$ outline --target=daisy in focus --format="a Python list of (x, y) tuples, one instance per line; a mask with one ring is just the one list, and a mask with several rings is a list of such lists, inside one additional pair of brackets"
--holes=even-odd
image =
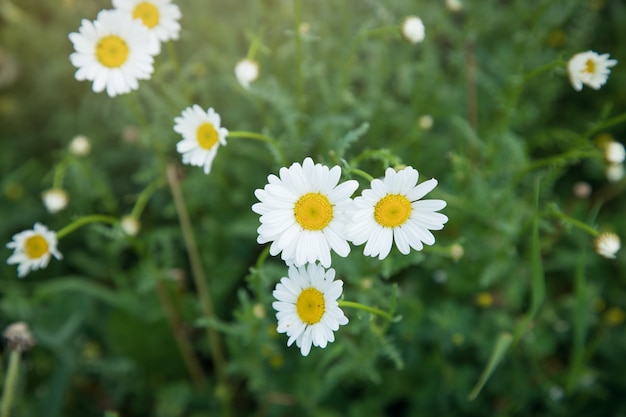
[(226, 137), (228, 134), (228, 130), (221, 126), (221, 120), (220, 115), (211, 108), (205, 111), (198, 105), (194, 105), (182, 111), (182, 116), (174, 119), (175, 122), (174, 131), (182, 135), (184, 139), (177, 143), (177, 150), (182, 156), (183, 163), (195, 166), (203, 166), (205, 174), (210, 174), (212, 164), (220, 145), (226, 146)]
[(404, 21), (401, 28), (403, 36), (410, 42), (415, 44), (422, 42), (425, 38), (425, 29), (424, 25), (422, 21), (419, 17), (413, 16), (408, 16)]
[(256, 189), (255, 194), (260, 202), (253, 205), (251, 210), (260, 215), (261, 225), (258, 229), (257, 242), (261, 244), (272, 242), (269, 253), (274, 256), (281, 252), (282, 259), (297, 266), (318, 261), (325, 267), (329, 267), (331, 263), (331, 249), (344, 258), (350, 253), (350, 247), (347, 241), (345, 229), (350, 217), (349, 213), (353, 203), (350, 197), (358, 187), (358, 181), (351, 180), (338, 184), (341, 174), (341, 168), (335, 165), (332, 169), (320, 164), (315, 164), (311, 158), (306, 158), (302, 164), (294, 163), (288, 168), (280, 168), (279, 177), (272, 175), (268, 176), (268, 184), (262, 189)]
[(386, 170), (384, 179), (374, 179), (371, 183), (371, 189), (364, 190), (361, 196), (355, 198), (354, 203), (356, 207), (348, 232), (351, 241), (356, 245), (366, 243), (363, 254), (374, 257), (378, 256), (381, 260), (389, 255), (393, 241), (402, 254), (408, 254), (411, 248), (419, 251), (423, 249), (423, 244), (430, 245), (434, 244), (435, 239), (430, 230), (441, 230), (448, 219), (446, 215), (436, 212), (446, 207), (446, 202), (442, 200), (420, 200), (437, 186), (437, 182), (434, 178), (417, 185), (418, 177), (418, 171), (411, 167), (396, 172), (392, 167)]
[(99, 12), (95, 21), (82, 20), (78, 33), (70, 33), (69, 38), (73, 44), (75, 52), (70, 55), (70, 61), (77, 69), (75, 76), (78, 81), (86, 80), (93, 81), (92, 88), (94, 92), (101, 92), (106, 89), (107, 94), (112, 97), (138, 89), (138, 80), (149, 79), (153, 71), (153, 55), (157, 54), (156, 44), (150, 32), (141, 22), (134, 20), (126, 13), (116, 10), (104, 10)]
[(160, 52), (160, 43), (178, 39), (181, 28), (179, 21), (182, 16), (181, 12), (178, 6), (174, 4), (169, 0), (113, 0), (113, 5), (115, 9), (122, 11), (130, 15), (134, 19), (139, 19), (149, 30), (154, 36), (158, 51)]
[(312, 345), (325, 348), (328, 342), (334, 342), (334, 331), (338, 330), (340, 325), (348, 324), (348, 320), (338, 305), (337, 299), (341, 296), (343, 288), (343, 282), (335, 279), (335, 270), (331, 268), (326, 271), (323, 267), (317, 264), (309, 264), (301, 267), (289, 266), (288, 277), (283, 277), (274, 290), (273, 295), (277, 300), (272, 305), (277, 312), (276, 317), (278, 321), (277, 332), (284, 333), (289, 337), (286, 345), (290, 346), (295, 342), (300, 349), (303, 356), (308, 356)]
[(258, 64), (254, 61), (246, 58), (246, 59), (241, 60), (236, 64), (234, 72), (237, 79), (239, 83), (244, 89), (248, 89), (251, 83), (257, 79), (259, 75), (259, 69)]
[(588, 51), (576, 54), (568, 61), (567, 66), (570, 81), (573, 87), (577, 91), (582, 91), (583, 83), (596, 90), (606, 83), (610, 72), (610, 68), (617, 64), (617, 60), (609, 59), (609, 54), (604, 54), (600, 55), (592, 51)]
[(59, 260), (62, 259), (62, 255), (57, 249), (57, 240), (56, 233), (50, 230), (45, 226), (37, 222), (32, 230), (25, 230), (13, 236), (13, 240), (7, 244), (7, 248), (13, 249), (14, 253), (7, 260), (7, 264), (18, 264), (18, 276), (21, 278), (28, 274), (28, 271), (42, 269), (48, 265), (51, 255)]

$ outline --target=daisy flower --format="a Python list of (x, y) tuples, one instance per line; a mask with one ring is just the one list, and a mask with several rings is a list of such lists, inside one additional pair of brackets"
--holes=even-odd
[(626, 158), (626, 151), (623, 144), (619, 142), (615, 141), (611, 141), (606, 144), (605, 149), (605, 159), (610, 163), (618, 164), (623, 163)]
[(364, 190), (362, 195), (354, 199), (355, 209), (351, 224), (348, 228), (348, 234), (352, 242), (357, 245), (365, 243), (364, 254), (372, 257), (377, 256), (382, 260), (389, 254), (394, 240), (396, 245), (402, 254), (408, 254), (411, 248), (418, 250), (423, 250), (423, 244), (434, 245), (435, 239), (430, 230), (441, 230), (448, 220), (448, 216), (435, 212), (446, 207), (446, 202), (442, 200), (421, 200), (427, 193), (434, 189), (438, 182), (434, 178), (417, 185), (418, 177), (418, 171), (411, 167), (396, 172), (392, 167), (386, 170), (384, 179), (374, 179), (371, 184), (371, 189)]
[(42, 200), (48, 212), (52, 214), (56, 213), (62, 210), (67, 206), (69, 199), (69, 195), (65, 190), (58, 188), (52, 188), (47, 190), (42, 193)]
[(99, 12), (95, 21), (83, 20), (78, 33), (71, 33), (69, 37), (76, 51), (70, 55), (70, 62), (78, 69), (75, 74), (75, 78), (80, 81), (85, 80), (93, 81), (92, 87), (94, 92), (101, 92), (106, 89), (107, 94), (111, 97), (138, 89), (138, 80), (150, 78), (153, 71), (153, 55), (158, 53), (151, 34), (147, 28), (138, 21), (134, 20), (126, 13), (116, 10), (104, 10)]
[(351, 180), (338, 184), (342, 169), (336, 165), (332, 169), (320, 164), (315, 164), (311, 158), (306, 158), (302, 165), (295, 163), (288, 168), (280, 168), (279, 177), (272, 175), (268, 176), (268, 184), (262, 189), (256, 189), (255, 194), (260, 202), (253, 205), (251, 210), (260, 215), (261, 225), (258, 229), (258, 243), (263, 244), (271, 241), (270, 254), (275, 255), (282, 252), (281, 259), (299, 266), (308, 262), (312, 263), (319, 260), (323, 266), (329, 267), (331, 263), (331, 249), (344, 258), (351, 251), (345, 233), (346, 224), (349, 220), (349, 212), (352, 208), (351, 196), (358, 186), (358, 181)]
[(290, 346), (295, 342), (300, 349), (303, 356), (308, 356), (312, 345), (325, 348), (328, 342), (334, 342), (334, 331), (338, 330), (340, 325), (348, 324), (348, 320), (338, 305), (337, 299), (342, 295), (343, 284), (342, 280), (335, 280), (335, 270), (331, 268), (326, 271), (320, 264), (310, 264), (301, 267), (289, 266), (288, 277), (283, 277), (274, 290), (273, 295), (276, 300), (272, 305), (277, 312), (276, 317), (278, 321), (277, 332), (284, 333), (289, 337), (286, 345)]
[(415, 44), (422, 42), (425, 38), (425, 29), (424, 25), (422, 21), (419, 17), (413, 16), (408, 16), (404, 21), (401, 28), (403, 36), (410, 42)]
[(614, 259), (621, 246), (620, 240), (618, 236), (614, 233), (607, 232), (603, 232), (595, 239), (594, 243), (595, 251), (600, 255), (606, 258)]
[(259, 75), (259, 69), (258, 64), (254, 61), (246, 58), (246, 59), (241, 60), (236, 64), (234, 72), (237, 79), (239, 83), (243, 88), (248, 89), (251, 83), (257, 79)]
[(149, 30), (153, 34), (156, 41), (158, 51), (160, 51), (160, 42), (165, 42), (169, 40), (178, 40), (181, 27), (179, 21), (182, 16), (181, 12), (178, 6), (174, 4), (169, 0), (113, 0), (113, 5), (115, 9), (120, 10), (130, 15), (134, 19), (139, 19)]
[(205, 174), (209, 174), (219, 146), (226, 145), (226, 138), (228, 131), (225, 127), (220, 127), (221, 121), (220, 115), (210, 108), (206, 112), (198, 105), (194, 105), (182, 111), (182, 116), (174, 119), (175, 123), (174, 130), (183, 136), (183, 140), (177, 143), (177, 150), (182, 156), (183, 163), (195, 166), (204, 166), (204, 170)]
[(37, 222), (32, 230), (25, 230), (13, 236), (13, 240), (7, 244), (7, 248), (13, 249), (14, 253), (7, 260), (7, 264), (18, 264), (18, 277), (24, 277), (31, 270), (43, 269), (48, 265), (51, 255), (58, 259), (62, 259), (62, 255), (57, 249), (57, 240), (56, 233), (50, 230), (45, 226)]
[(571, 84), (576, 91), (581, 91), (584, 83), (592, 88), (597, 90), (606, 83), (610, 72), (610, 68), (617, 64), (617, 60), (609, 59), (609, 54), (604, 54), (600, 55), (592, 51), (575, 54), (567, 63), (567, 68)]

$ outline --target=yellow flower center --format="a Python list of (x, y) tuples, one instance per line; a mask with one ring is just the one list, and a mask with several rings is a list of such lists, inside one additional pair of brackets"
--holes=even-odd
[(376, 221), (383, 227), (391, 228), (399, 226), (405, 223), (408, 219), (412, 211), (411, 203), (405, 196), (398, 194), (389, 194), (377, 202), (374, 209), (374, 216)]
[(585, 63), (584, 73), (585, 72), (592, 74), (595, 73), (596, 69), (596, 63), (591, 59), (587, 59)]
[(323, 229), (329, 224), (333, 217), (333, 208), (327, 197), (319, 193), (307, 193), (301, 197), (295, 204), (294, 213), (296, 220), (304, 229), (314, 231)]
[(218, 141), (218, 133), (212, 124), (208, 122), (206, 122), (199, 126), (196, 133), (199, 146), (207, 150), (212, 148)]
[(129, 49), (125, 40), (116, 35), (109, 35), (100, 39), (96, 46), (96, 56), (99, 62), (106, 67), (111, 68), (117, 68), (123, 65), (127, 60), (129, 53)]
[(149, 2), (143, 2), (138, 4), (133, 11), (133, 18), (142, 20), (143, 24), (149, 28), (152, 28), (158, 25), (160, 16), (159, 9), (153, 4)]
[(24, 251), (28, 258), (33, 259), (37, 259), (41, 257), (49, 252), (49, 248), (48, 244), (46, 240), (43, 236), (39, 235), (33, 235), (25, 240), (24, 247)]
[(323, 294), (317, 289), (310, 287), (301, 292), (296, 302), (296, 308), (298, 315), (303, 322), (308, 325), (312, 325), (321, 321), (325, 311), (325, 303)]

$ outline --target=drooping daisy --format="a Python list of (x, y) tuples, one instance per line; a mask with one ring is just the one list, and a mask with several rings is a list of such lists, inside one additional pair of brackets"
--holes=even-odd
[(617, 64), (617, 60), (609, 59), (609, 54), (604, 54), (600, 55), (593, 51), (589, 51), (576, 54), (568, 61), (567, 68), (571, 84), (576, 91), (581, 91), (584, 83), (594, 89), (598, 90), (601, 86), (605, 84), (610, 73), (610, 68)]
[(606, 258), (614, 259), (621, 246), (620, 240), (618, 236), (614, 233), (608, 232), (603, 232), (595, 239), (594, 244), (595, 249), (598, 254)]
[(401, 253), (408, 254), (411, 248), (418, 250), (423, 250), (423, 244), (434, 245), (435, 239), (430, 230), (441, 230), (448, 220), (447, 216), (436, 212), (446, 207), (446, 202), (442, 200), (421, 200), (427, 193), (434, 189), (437, 184), (437, 180), (431, 179), (417, 185), (418, 177), (418, 171), (411, 167), (396, 172), (392, 167), (386, 170), (384, 179), (374, 179), (371, 184), (371, 189), (364, 190), (361, 196), (355, 198), (354, 203), (356, 207), (350, 224), (348, 228), (348, 234), (352, 242), (357, 245), (365, 243), (364, 254), (372, 257), (377, 256), (382, 260), (389, 254), (394, 241)]
[(206, 112), (198, 105), (194, 105), (182, 111), (182, 116), (174, 118), (175, 122), (174, 130), (183, 136), (183, 140), (177, 143), (177, 151), (182, 154), (182, 159), (183, 163), (195, 166), (204, 166), (204, 173), (209, 174), (219, 146), (226, 146), (226, 138), (228, 131), (225, 127), (220, 127), (221, 121), (220, 115), (210, 108)]
[(259, 69), (258, 64), (254, 61), (246, 58), (238, 62), (235, 67), (235, 75), (239, 83), (243, 88), (248, 89), (251, 83), (255, 81), (258, 77), (259, 73)]
[(345, 233), (345, 228), (350, 216), (349, 212), (352, 208), (351, 196), (358, 186), (358, 181), (351, 180), (338, 184), (342, 169), (336, 165), (332, 169), (320, 164), (315, 164), (311, 158), (306, 158), (302, 165), (295, 163), (288, 168), (280, 168), (279, 177), (272, 175), (268, 176), (268, 184), (262, 189), (256, 189), (255, 194), (260, 202), (253, 205), (252, 210), (261, 216), (257, 242), (261, 244), (271, 242), (270, 255), (281, 253), (282, 259), (298, 266), (308, 262), (312, 263), (319, 260), (323, 266), (329, 267), (331, 263), (331, 249), (344, 258), (351, 251)]
[(58, 212), (62, 210), (67, 206), (69, 200), (69, 196), (66, 190), (58, 188), (52, 188), (47, 190), (42, 193), (42, 199), (45, 206), (49, 213), (53, 214)]
[(277, 312), (276, 317), (278, 321), (277, 329), (278, 333), (285, 333), (289, 338), (286, 345), (290, 346), (295, 342), (304, 357), (308, 355), (312, 345), (325, 348), (328, 342), (334, 342), (334, 331), (338, 330), (340, 325), (348, 324), (348, 320), (338, 305), (337, 299), (341, 296), (343, 288), (343, 282), (335, 279), (335, 270), (331, 268), (326, 271), (320, 264), (309, 264), (301, 267), (289, 266), (288, 277), (283, 277), (274, 290), (273, 295), (278, 301), (273, 302), (272, 306)]
[(62, 255), (57, 249), (57, 240), (56, 233), (50, 230), (45, 226), (37, 222), (33, 229), (23, 231), (13, 236), (13, 240), (7, 244), (7, 248), (13, 249), (14, 253), (7, 260), (7, 264), (18, 264), (18, 277), (24, 277), (31, 270), (43, 269), (48, 265), (51, 255), (58, 259), (62, 259)]
[(82, 20), (78, 33), (71, 33), (69, 37), (76, 51), (70, 55), (70, 61), (78, 69), (75, 74), (75, 78), (80, 81), (85, 80), (93, 81), (92, 87), (94, 92), (100, 92), (106, 89), (107, 94), (111, 97), (138, 89), (138, 80), (149, 79), (153, 71), (153, 57), (157, 52), (152, 35), (146, 27), (138, 21), (131, 18), (128, 14), (118, 10), (104, 10), (99, 12), (95, 21)]
[(157, 41), (159, 52), (160, 50), (160, 42), (164, 42), (178, 39), (181, 28), (179, 21), (182, 15), (178, 6), (174, 4), (169, 0), (113, 0), (113, 6), (118, 10), (123, 11), (132, 16), (133, 19), (140, 19), (143, 24), (147, 27)]
[(425, 38), (425, 29), (424, 25), (422, 21), (419, 17), (413, 16), (408, 16), (404, 21), (402, 25), (402, 33), (405, 38), (410, 42), (415, 44), (422, 42)]

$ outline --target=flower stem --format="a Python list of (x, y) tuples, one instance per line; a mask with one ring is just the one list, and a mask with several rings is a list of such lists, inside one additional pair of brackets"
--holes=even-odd
[(2, 406), (0, 414), (1, 417), (9, 417), (15, 391), (19, 370), (21, 355), (20, 349), (13, 349), (10, 354), (8, 370), (6, 376), (4, 390), (2, 400)]
[(568, 223), (588, 233), (594, 237), (597, 237), (599, 234), (599, 232), (590, 226), (582, 222), (563, 213), (559, 210), (555, 204), (551, 204), (550, 207), (551, 214)]
[(380, 309), (372, 307), (359, 303), (350, 301), (342, 300), (338, 300), (338, 305), (341, 307), (345, 307), (354, 308), (366, 311), (370, 313), (378, 315), (382, 317), (391, 322), (395, 322), (398, 318), (393, 316), (386, 312)]
[(118, 223), (119, 219), (115, 217), (106, 215), (90, 215), (79, 218), (73, 222), (63, 228), (56, 233), (57, 239), (60, 239), (86, 224), (99, 222), (100, 223), (105, 223), (114, 225)]
[(52, 187), (54, 189), (62, 189), (63, 185), (63, 182), (68, 163), (68, 158), (63, 158), (56, 166), (54, 172), (53, 182)]
[(299, 138), (302, 131), (302, 124), (304, 113), (304, 87), (303, 66), (302, 37), (300, 32), (302, 19), (301, 0), (294, 0), (294, 26), (296, 63), (295, 61), (296, 69), (296, 106), (298, 110), (297, 125), (296, 131)]
[(283, 166), (285, 162), (285, 158), (283, 153), (276, 140), (266, 135), (261, 134), (256, 132), (240, 131), (230, 131), (227, 136), (227, 138), (243, 138), (255, 140), (267, 143), (271, 148), (272, 152), (280, 165)]
[(350, 168), (350, 173), (352, 173), (362, 177), (370, 182), (374, 181), (374, 177), (368, 173), (360, 169), (356, 168)]
[(164, 180), (161, 178), (157, 178), (150, 183), (141, 193), (138, 198), (132, 210), (130, 215), (135, 218), (138, 219), (141, 215), (148, 201), (157, 189), (164, 185)]

